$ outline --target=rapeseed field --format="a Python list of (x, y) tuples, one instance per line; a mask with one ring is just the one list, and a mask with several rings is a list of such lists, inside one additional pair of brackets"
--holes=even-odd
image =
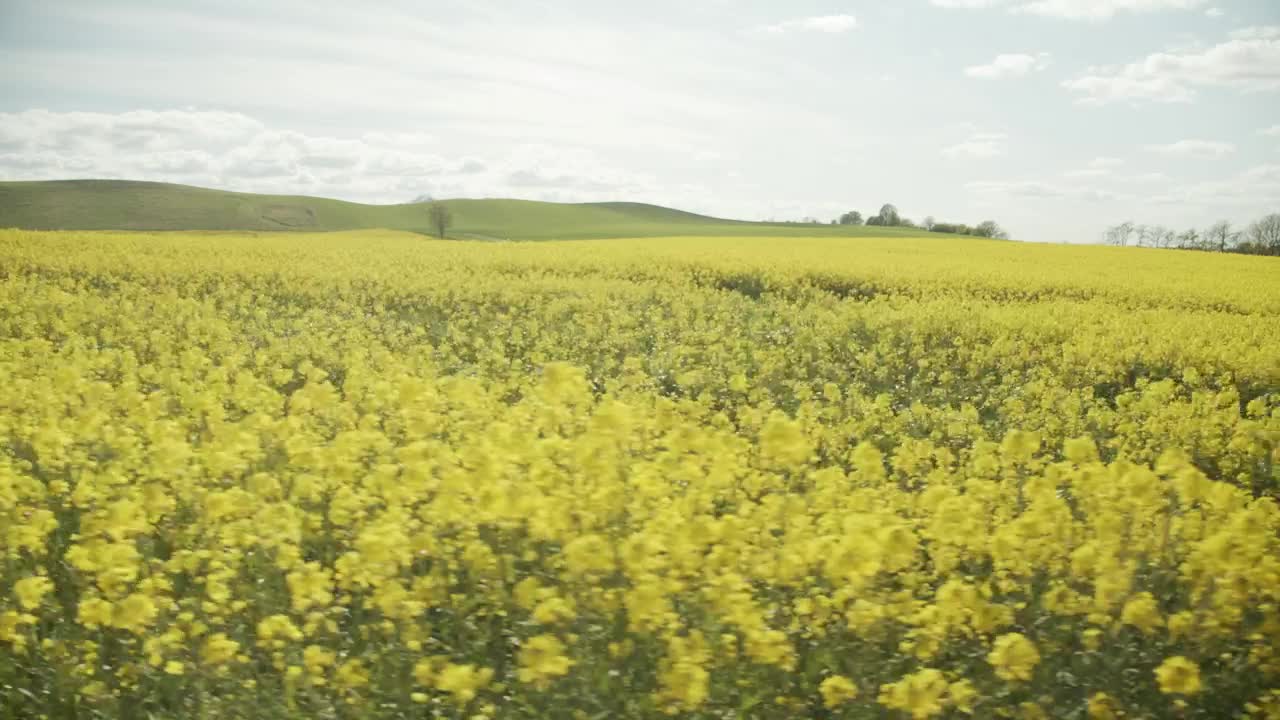
[(476, 245), (376, 232), (325, 235), (89, 234), (0, 231), (0, 718), (127, 718), (1166, 718), (1280, 718), (1280, 260), (1194, 253), (947, 239), (672, 238)]

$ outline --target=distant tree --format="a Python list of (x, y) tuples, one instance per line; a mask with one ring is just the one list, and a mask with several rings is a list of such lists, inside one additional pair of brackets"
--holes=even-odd
[[(1193, 228), (1179, 232), (1162, 225), (1139, 225), (1132, 222), (1127, 222), (1107, 228), (1103, 236), (1105, 242), (1112, 245), (1123, 246), (1133, 243), (1139, 246), (1280, 256), (1280, 213), (1273, 213), (1254, 222), (1242, 230), (1233, 229), (1231, 222), (1225, 220), (1215, 223), (1201, 232)], [(942, 227), (947, 227), (940, 223), (935, 229)]]
[(1127, 221), (1106, 229), (1104, 236), (1106, 244), (1124, 247), (1128, 245), (1133, 235), (1136, 228), (1135, 224), (1131, 221)]
[(880, 210), (878, 216), (881, 220), (883, 225), (888, 226), (896, 226), (900, 224), (901, 218), (898, 209), (892, 204), (884, 204)]
[(933, 216), (926, 216), (921, 223), (922, 228), (927, 231), (933, 231), (936, 224)]
[(1176, 236), (1175, 246), (1181, 249), (1201, 249), (1201, 240), (1199, 232), (1193, 228), (1184, 231)]
[(839, 219), (839, 224), (844, 225), (863, 225), (863, 217), (861, 213), (857, 211), (850, 211), (841, 215)]
[(982, 222), (972, 230), (972, 234), (982, 237), (997, 239), (1009, 239), (1007, 234), (994, 220), (988, 220)]
[(450, 210), (442, 202), (432, 200), (428, 205), (427, 212), (431, 230), (441, 239), (445, 238), (447, 231), (452, 224), (452, 215)]
[(1280, 214), (1272, 213), (1251, 224), (1245, 233), (1245, 239), (1252, 251), (1263, 254), (1280, 255)]
[(865, 221), (867, 226), (883, 226), (885, 225), (884, 221), (881, 216), (877, 215), (869, 218)]
[(1133, 232), (1133, 243), (1139, 247), (1144, 247), (1148, 244), (1149, 234), (1149, 229), (1147, 225), (1142, 224), (1134, 225)]
[(1238, 233), (1234, 232), (1229, 221), (1224, 220), (1215, 223), (1204, 231), (1204, 240), (1208, 249), (1225, 252), (1233, 245), (1238, 237)]

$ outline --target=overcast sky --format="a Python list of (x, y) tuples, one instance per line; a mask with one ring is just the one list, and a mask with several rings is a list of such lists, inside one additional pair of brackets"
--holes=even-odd
[(640, 3), (605, 0), (417, 0), (413, 2), (0, 0), (0, 179), (110, 177), (161, 180), (257, 192), (313, 194), (369, 202), (403, 202), (427, 193), (439, 197), (514, 197), (565, 201), (638, 200), (739, 219), (831, 218), (850, 208), (868, 213), (891, 201), (908, 217), (973, 222), (994, 217), (1020, 239), (1096, 243), (1104, 226), (1124, 219), (1189, 227), (1229, 218), (1239, 224), (1280, 209), (1280, 0), (649, 0)]

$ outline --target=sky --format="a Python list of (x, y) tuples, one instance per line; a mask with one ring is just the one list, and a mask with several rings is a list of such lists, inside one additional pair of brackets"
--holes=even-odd
[(1097, 243), (1105, 226), (1128, 220), (1185, 229), (1225, 219), (1241, 225), (1280, 208), (1280, 0), (648, 0), (642, 3), (601, 0), (431, 0), (401, 1), (255, 0), (0, 0), (0, 180), (106, 177), (167, 181), (243, 191), (317, 195), (379, 204), (433, 197), (509, 197), (572, 202), (631, 200), (738, 219), (831, 219), (850, 209), (871, 215), (888, 202), (909, 218), (972, 223), (994, 218), (1019, 240)]

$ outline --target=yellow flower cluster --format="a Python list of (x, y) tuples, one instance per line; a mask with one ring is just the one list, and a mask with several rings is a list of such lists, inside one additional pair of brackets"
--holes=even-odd
[(680, 239), (499, 245), (436, 242), (394, 233), (236, 236), (0, 232), (0, 717), (890, 717), (1280, 717), (1280, 263), (1267, 259), (942, 239)]

